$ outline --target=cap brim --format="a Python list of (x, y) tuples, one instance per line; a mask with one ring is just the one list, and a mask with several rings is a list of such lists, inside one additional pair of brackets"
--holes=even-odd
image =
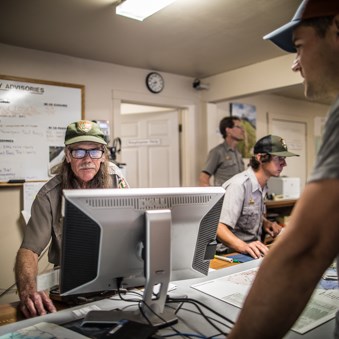
[(268, 34), (263, 37), (264, 40), (269, 40), (271, 41), (279, 47), (284, 50), (291, 53), (295, 53), (296, 51), (295, 47), (293, 43), (293, 30), (300, 22), (300, 20), (295, 20), (286, 24), (272, 32)]
[(65, 144), (66, 145), (68, 145), (80, 142), (94, 142), (106, 145), (108, 144), (102, 139), (94, 136), (78, 136), (73, 138), (72, 138), (66, 141)]
[(288, 151), (285, 151), (281, 152), (272, 152), (271, 154), (271, 152), (268, 154), (279, 156), (286, 157), (299, 156), (299, 155)]

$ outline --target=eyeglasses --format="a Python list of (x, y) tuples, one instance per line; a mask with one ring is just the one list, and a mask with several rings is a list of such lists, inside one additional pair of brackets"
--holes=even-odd
[(74, 149), (70, 151), (71, 156), (76, 159), (81, 159), (85, 157), (87, 156), (85, 155), (89, 155), (91, 159), (100, 159), (105, 151), (98, 149), (92, 149), (88, 150), (82, 149)]

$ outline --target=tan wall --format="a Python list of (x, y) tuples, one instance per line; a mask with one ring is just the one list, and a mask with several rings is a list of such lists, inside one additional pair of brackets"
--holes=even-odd
[[(16, 290), (16, 286), (11, 287), (15, 283), (14, 272), (14, 266), (16, 253), (21, 243), (25, 225), (25, 221), (21, 215), (21, 211), (23, 208), (23, 185), (18, 185), (6, 186), (0, 185), (0, 213), (1, 217), (0, 236), (0, 266), (1, 270), (0, 281), (0, 294), (5, 290), (10, 289), (4, 296), (0, 298), (0, 304), (18, 300), (18, 296)], [(51, 267), (48, 263), (46, 254), (39, 259), (39, 272), (43, 272)]]

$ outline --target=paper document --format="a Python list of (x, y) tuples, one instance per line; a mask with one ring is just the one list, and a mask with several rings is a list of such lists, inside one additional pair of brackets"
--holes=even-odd
[(63, 327), (52, 323), (42, 322), (34, 325), (0, 336), (0, 339), (42, 339), (56, 339), (54, 338), (63, 339), (70, 339), (68, 338), (77, 339), (85, 339), (89, 337), (87, 337)]
[(50, 289), (59, 285), (59, 269), (54, 269), (56, 270), (52, 270), (45, 273), (39, 274), (37, 277), (37, 289), (38, 291), (42, 291)]
[[(292, 329), (298, 333), (303, 334), (329, 320), (334, 318), (339, 304), (339, 296), (338, 281), (327, 283), (322, 279), (313, 294), (308, 304)], [(235, 306), (241, 308), (252, 284), (259, 267), (247, 270), (201, 283), (193, 285), (191, 287)]]

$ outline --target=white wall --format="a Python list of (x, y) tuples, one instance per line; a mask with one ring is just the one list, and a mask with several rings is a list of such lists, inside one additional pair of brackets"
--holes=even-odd
[[(58, 54), (44, 52), (16, 47), (4, 44), (0, 44), (0, 74), (5, 75), (70, 83), (80, 84), (85, 85), (85, 105), (86, 117), (90, 119), (98, 119), (109, 120), (112, 116), (112, 91), (123, 91), (130, 94), (132, 99), (137, 93), (141, 99), (145, 96), (146, 100), (150, 100), (149, 93), (146, 88), (145, 83), (145, 77), (150, 70), (145, 70), (71, 57)], [(150, 103), (159, 101), (159, 97), (168, 98), (193, 104), (199, 99), (199, 95), (192, 87), (193, 78), (169, 74), (163, 74), (165, 81), (165, 89), (159, 94), (153, 95)]]
[(295, 56), (294, 54), (286, 54), (284, 56), (261, 62), (234, 70), (203, 79), (205, 83), (209, 84), (210, 90), (203, 93), (203, 99), (207, 102), (218, 102), (232, 98), (241, 97), (269, 91), (270, 90), (302, 83), (302, 78), (299, 73), (293, 72), (291, 70), (291, 66)]

